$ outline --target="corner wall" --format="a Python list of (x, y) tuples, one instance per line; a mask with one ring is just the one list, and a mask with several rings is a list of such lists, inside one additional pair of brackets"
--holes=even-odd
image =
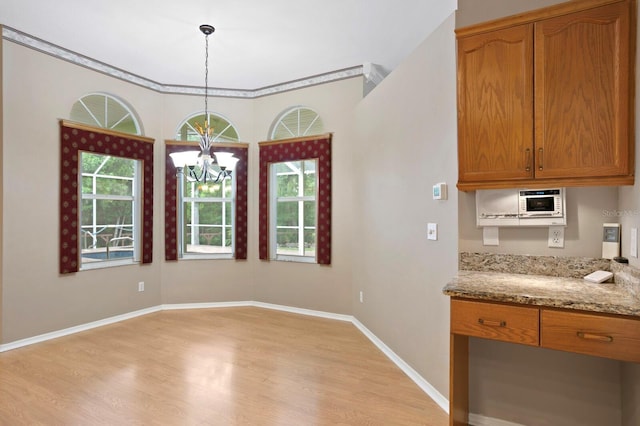
[(0, 344), (3, 340), (3, 273), (3, 246), (1, 243), (3, 240), (3, 222), (2, 218), (3, 210), (3, 199), (4, 201), (3, 190), (4, 187), (3, 182), (4, 171), (3, 162), (3, 137), (4, 133), (3, 128), (3, 122), (4, 118), (3, 109), (3, 89), (4, 85), (3, 74), (3, 50), (2, 25), (0, 25)]
[[(442, 289), (457, 271), (457, 191), (455, 187), (457, 166), (454, 15), (452, 14), (397, 68), (358, 105), (355, 115), (356, 129), (354, 161), (354, 224), (353, 239), (354, 261), (353, 308), (355, 317), (412, 367), (446, 398), (448, 394), (449, 360), (449, 299), (442, 294)], [(432, 200), (432, 185), (446, 181), (449, 189), (449, 200)], [(438, 241), (427, 240), (427, 225), (430, 221), (438, 224)], [(363, 303), (359, 302), (360, 291), (363, 295)]]

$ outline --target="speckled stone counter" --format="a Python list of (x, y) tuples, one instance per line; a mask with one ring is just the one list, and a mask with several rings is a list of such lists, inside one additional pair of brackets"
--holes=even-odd
[[(562, 308), (604, 313), (640, 316), (640, 270), (605, 259), (576, 257), (537, 256), (462, 252), (459, 259), (459, 274), (442, 289), (445, 295), (498, 302), (505, 302)], [(586, 281), (582, 277), (597, 270), (605, 270), (614, 272), (615, 276), (611, 283), (597, 284)]]
[(598, 284), (588, 282), (580, 278), (572, 278), (493, 272), (460, 271), (455, 278), (444, 287), (443, 293), (448, 296), (497, 302), (504, 302), (571, 309), (601, 313), (640, 316), (640, 300), (625, 287), (614, 283)]

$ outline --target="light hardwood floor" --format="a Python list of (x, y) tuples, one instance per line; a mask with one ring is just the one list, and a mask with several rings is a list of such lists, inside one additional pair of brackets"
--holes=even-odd
[(0, 425), (323, 425), (447, 425), (447, 414), (434, 402), (351, 323), (252, 307), (164, 311), (0, 354)]

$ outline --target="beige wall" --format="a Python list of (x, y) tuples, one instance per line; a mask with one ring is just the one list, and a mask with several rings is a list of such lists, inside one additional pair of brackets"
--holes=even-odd
[[(3, 246), (6, 254), (4, 258), (2, 318), (3, 342), (9, 342), (161, 304), (258, 300), (278, 304), (345, 314), (351, 314), (351, 221), (352, 185), (351, 166), (353, 109), (362, 96), (362, 81), (360, 77), (256, 99), (210, 98), (209, 109), (226, 117), (238, 128), (242, 141), (250, 143), (249, 186), (249, 222), (248, 259), (244, 261), (227, 260), (164, 262), (164, 140), (174, 138), (177, 126), (185, 117), (203, 109), (203, 100), (200, 96), (164, 95), (82, 68), (12, 43), (6, 43), (3, 55), (5, 61), (4, 100), (13, 107), (5, 110), (5, 145), (3, 164), (8, 179), (5, 191), (3, 221), (7, 226)], [(68, 118), (71, 106), (80, 96), (93, 91), (107, 92), (126, 100), (137, 111), (147, 136), (155, 138), (154, 215), (154, 262), (150, 265), (120, 267), (80, 272), (65, 276), (58, 275), (58, 207), (59, 143), (58, 118)], [(333, 262), (331, 266), (275, 262), (262, 262), (257, 259), (258, 141), (266, 139), (271, 122), (285, 109), (296, 105), (306, 105), (316, 110), (323, 118), (326, 131), (334, 132), (333, 149)], [(33, 174), (32, 170), (40, 170), (42, 178), (21, 178)], [(145, 292), (137, 292), (138, 281), (145, 281)]]
[[(357, 318), (446, 397), (448, 393), (448, 299), (440, 291), (457, 271), (457, 192), (455, 188), (456, 174), (455, 40), (453, 32), (454, 19), (453, 14), (419, 46), (416, 51), (363, 100), (356, 110), (357, 136), (353, 166), (354, 172), (354, 284), (353, 288), (354, 312)], [(432, 200), (432, 185), (445, 181), (449, 186), (449, 199), (445, 201)], [(438, 241), (430, 241), (426, 238), (428, 221), (438, 223)], [(359, 291), (364, 294), (364, 303), (359, 302)]]
[[(3, 105), (4, 101), (3, 90), (4, 83), (3, 76), (3, 46), (4, 40), (0, 36), (0, 159), (3, 159), (3, 134), (4, 136), (3, 127)], [(3, 246), (0, 244), (0, 342), (3, 341), (3, 283), (3, 276), (2, 272), (3, 268)], [(0, 212), (3, 212), (3, 180), (4, 170), (2, 161), (0, 161)], [(0, 217), (0, 241), (3, 241), (3, 221)], [(2, 32), (2, 25), (0, 25), (0, 35)]]
[[(640, 405), (640, 392), (638, 388), (640, 369), (637, 365), (623, 363), (592, 357), (504, 344), (474, 338), (471, 345), (471, 392), (470, 411), (489, 417), (524, 424), (559, 424), (568, 425), (637, 424), (639, 414), (633, 408)], [(640, 211), (640, 198), (637, 187), (618, 188), (614, 187), (570, 188), (567, 192), (568, 225), (566, 229), (564, 249), (547, 248), (548, 228), (500, 228), (500, 245), (496, 247), (482, 246), (482, 230), (475, 227), (475, 193), (459, 193), (459, 209), (460, 251), (546, 255), (601, 257), (602, 223), (619, 221), (609, 213), (623, 210)], [(561, 2), (554, 0), (545, 1), (529, 0), (459, 0), (456, 26), (460, 27)], [(631, 225), (640, 227), (640, 213), (621, 216), (623, 230)], [(628, 245), (623, 234), (623, 255), (628, 256)]]
[[(95, 91), (109, 92), (132, 103), (143, 122), (147, 136), (160, 140), (162, 111), (158, 94), (5, 41), (3, 50), (4, 68), (4, 102), (12, 107), (4, 109), (4, 154), (2, 158), (5, 178), (3, 220), (4, 225), (3, 248), (3, 342), (9, 342), (157, 305), (161, 302), (159, 261), (162, 251), (159, 209), (154, 216), (154, 264), (146, 266), (129, 266), (77, 273), (61, 277), (58, 272), (59, 140), (58, 118), (67, 118), (74, 102), (84, 94)], [(155, 173), (153, 186), (159, 189), (162, 175)], [(160, 164), (160, 144), (155, 147), (155, 164)], [(145, 292), (137, 293), (138, 281), (146, 282)], [(159, 193), (153, 208), (158, 208)]]

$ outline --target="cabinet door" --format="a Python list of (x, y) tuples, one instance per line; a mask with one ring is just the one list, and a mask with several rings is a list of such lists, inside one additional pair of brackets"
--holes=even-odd
[(457, 88), (458, 94), (458, 138), (459, 182), (473, 182), (526, 179), (533, 177), (533, 24), (527, 24), (459, 38), (457, 54), (458, 64)]
[(540, 21), (535, 24), (535, 130), (536, 156), (535, 172), (536, 178), (623, 176), (630, 174), (630, 157), (633, 151), (628, 132), (629, 106), (629, 2), (623, 2)]

